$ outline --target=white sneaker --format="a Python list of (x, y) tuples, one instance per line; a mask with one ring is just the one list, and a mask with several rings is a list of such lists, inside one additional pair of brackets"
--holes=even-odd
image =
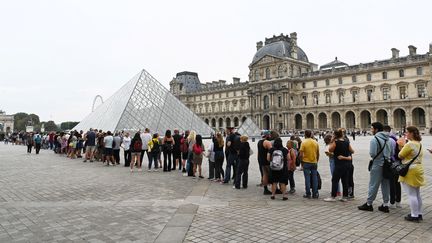
[(396, 204), (390, 204), (389, 206), (390, 208), (395, 209), (396, 208)]
[(332, 197), (328, 197), (330, 198), (325, 198), (324, 201), (329, 202), (336, 202), (336, 198)]
[(148, 172), (151, 172), (153, 170), (149, 169), (148, 168)]
[(142, 171), (141, 167), (139, 170), (138, 168), (138, 172), (142, 172)]
[(157, 172), (159, 170), (157, 169), (153, 169), (154, 172)]
[(402, 208), (401, 203), (399, 202), (397, 202), (395, 203), (397, 208)]
[(347, 202), (348, 200), (348, 199), (344, 197), (340, 197), (342, 198), (339, 198), (339, 201), (343, 202)]

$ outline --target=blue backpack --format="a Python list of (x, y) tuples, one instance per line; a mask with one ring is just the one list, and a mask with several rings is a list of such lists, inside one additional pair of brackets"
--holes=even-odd
[(41, 136), (39, 135), (37, 135), (35, 139), (35, 143), (37, 144), (41, 144)]

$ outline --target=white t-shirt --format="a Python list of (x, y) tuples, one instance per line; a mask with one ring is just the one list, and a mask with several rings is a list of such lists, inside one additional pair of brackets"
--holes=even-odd
[(113, 136), (107, 136), (105, 137), (104, 138), (104, 147), (107, 148), (112, 148), (113, 140)]
[(131, 142), (131, 138), (129, 137), (123, 137), (123, 141), (122, 142), (124, 150), (126, 151), (130, 149)]
[(141, 136), (142, 144), (142, 150), (148, 150), (148, 142), (152, 139), (152, 135), (149, 133), (143, 133), (139, 136)]

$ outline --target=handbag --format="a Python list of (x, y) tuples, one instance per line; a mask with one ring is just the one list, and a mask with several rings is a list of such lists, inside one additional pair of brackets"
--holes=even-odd
[(410, 166), (418, 157), (421, 152), (422, 146), (420, 143), (420, 148), (418, 153), (409, 163), (405, 164), (403, 164), (399, 161), (397, 161), (393, 162), (392, 167), (392, 171), (393, 169), (394, 173), (399, 175), (403, 177), (407, 175)]

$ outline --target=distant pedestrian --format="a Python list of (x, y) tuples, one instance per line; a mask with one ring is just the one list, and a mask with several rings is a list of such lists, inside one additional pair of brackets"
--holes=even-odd
[[(312, 138), (312, 134), (311, 130), (305, 130), (305, 137), (304, 141), (300, 145), (299, 155), (302, 161), (302, 166), (305, 179), (305, 191), (304, 198), (313, 198), (317, 199), (319, 197), (318, 188), (318, 177), (317, 164), (319, 160), (319, 148), (318, 144), (315, 139)], [(312, 196), (311, 193), (311, 188), (312, 190)]]
[(130, 146), (131, 153), (130, 170), (132, 174), (134, 167), (135, 163), (136, 164), (138, 168), (138, 171), (142, 171), (141, 167), (141, 163), (140, 158), (142, 150), (142, 142), (139, 131), (134, 136), (131, 141), (131, 148)]
[(249, 158), (251, 154), (251, 150), (250, 146), (248, 142), (248, 137), (244, 135), (240, 136), (239, 156), (239, 160), (237, 168), (237, 172), (236, 175), (234, 188), (236, 189), (240, 189), (240, 184), (242, 184), (242, 186), (245, 190), (248, 186), (248, 176), (249, 162)]
[(288, 182), (288, 167), (287, 163), (288, 159), (288, 150), (282, 145), (282, 141), (280, 137), (279, 137), (274, 140), (274, 142), (272, 147), (269, 151), (267, 155), (267, 160), (270, 161), (270, 171), (269, 182), (272, 186), (272, 192), (271, 199), (274, 201), (277, 188), (277, 184), (279, 184), (280, 189), (283, 195), (283, 201), (288, 199), (286, 191), (286, 186)]
[(196, 177), (196, 172), (198, 169), (199, 176), (197, 177), (201, 178), (205, 178), (202, 175), (202, 166), (203, 154), (205, 150), (201, 135), (197, 134), (199, 135), (196, 135), (196, 140), (194, 144), (192, 149), (193, 155), (193, 177)]
[(164, 159), (163, 163), (164, 163), (163, 167), (163, 171), (166, 172), (167, 172), (171, 171), (172, 167), (172, 155), (175, 142), (171, 134), (171, 130), (166, 130), (165, 135), (162, 142), (162, 146)]
[(124, 153), (125, 167), (129, 167), (130, 166), (131, 156), (131, 139), (128, 132), (126, 132), (124, 137), (122, 139), (122, 146), (124, 150)]

